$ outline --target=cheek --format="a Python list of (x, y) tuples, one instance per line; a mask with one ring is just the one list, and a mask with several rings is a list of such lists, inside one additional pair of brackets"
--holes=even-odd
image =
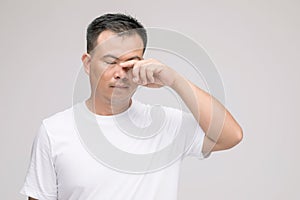
[(91, 72), (92, 72), (90, 77), (93, 81), (95, 84), (95, 82), (99, 84), (107, 81), (110, 80), (110, 74), (109, 72), (110, 70), (104, 67), (99, 66), (95, 66), (93, 67)]

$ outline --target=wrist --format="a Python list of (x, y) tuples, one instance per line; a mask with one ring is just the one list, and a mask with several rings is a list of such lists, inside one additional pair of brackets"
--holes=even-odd
[(177, 91), (180, 87), (181, 86), (185, 84), (182, 84), (186, 81), (184, 77), (177, 73), (175, 73), (173, 77), (174, 77), (173, 82), (168, 86), (170, 87), (174, 90)]

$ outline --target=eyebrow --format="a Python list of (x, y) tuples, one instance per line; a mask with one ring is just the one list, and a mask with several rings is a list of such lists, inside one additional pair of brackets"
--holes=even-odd
[[(116, 60), (119, 60), (119, 58), (113, 55), (109, 54), (105, 55), (101, 58), (112, 58)], [(138, 59), (136, 60), (142, 60), (142, 58), (138, 56), (132, 56), (134, 57), (129, 57), (131, 58), (124, 60), (126, 61)]]
[(118, 58), (112, 55), (108, 54), (106, 55), (105, 55), (101, 58), (111, 58), (119, 60), (118, 59)]

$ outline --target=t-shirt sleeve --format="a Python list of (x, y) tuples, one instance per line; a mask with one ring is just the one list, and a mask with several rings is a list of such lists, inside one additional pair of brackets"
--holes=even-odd
[(185, 120), (181, 120), (185, 123), (182, 125), (187, 127), (184, 129), (191, 131), (193, 139), (190, 146), (184, 155), (186, 156), (190, 156), (195, 157), (201, 160), (209, 157), (211, 153), (203, 153), (202, 150), (204, 143), (205, 134), (203, 130), (195, 119), (191, 113), (186, 113), (184, 112), (182, 116), (184, 119)]
[(20, 192), (21, 194), (35, 198), (41, 200), (57, 200), (57, 189), (56, 174), (53, 162), (51, 146), (50, 140), (44, 125), (42, 124), (40, 127), (38, 132), (34, 140), (31, 151), (31, 157), (30, 162), (24, 184)]

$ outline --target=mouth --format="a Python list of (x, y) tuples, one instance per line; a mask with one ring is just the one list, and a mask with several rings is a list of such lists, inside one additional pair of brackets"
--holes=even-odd
[(113, 85), (109, 87), (119, 89), (126, 89), (130, 87), (126, 85)]

